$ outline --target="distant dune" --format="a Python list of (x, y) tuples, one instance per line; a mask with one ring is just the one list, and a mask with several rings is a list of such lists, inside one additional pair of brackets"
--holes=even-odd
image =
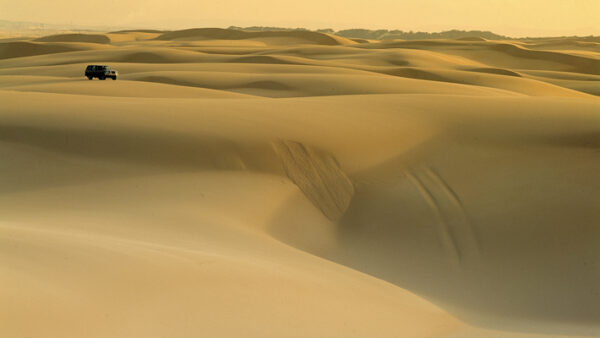
[(34, 41), (43, 42), (79, 42), (96, 43), (107, 44), (111, 42), (107, 35), (101, 34), (59, 34), (57, 35), (53, 35), (39, 38)]
[(12, 58), (49, 54), (61, 53), (75, 51), (98, 49), (91, 46), (83, 46), (79, 44), (49, 43), (41, 43), (25, 41), (15, 41), (13, 42), (0, 42), (0, 59)]
[(309, 31), (268, 31), (254, 32), (228, 29), (210, 28), (203, 28), (199, 29), (191, 29), (169, 32), (163, 34), (156, 38), (158, 40), (193, 40), (197, 39), (204, 40), (234, 40), (251, 39), (278, 38), (283, 40), (279, 42), (285, 42), (285, 39), (293, 43), (308, 43), (324, 45), (329, 45), (352, 44), (351, 40), (328, 34)]
[[(496, 34), (492, 32), (475, 30), (468, 31), (460, 30), (451, 30), (439, 32), (430, 32), (393, 30), (381, 29), (375, 30), (369, 29), (355, 28), (353, 29), (346, 29), (337, 31), (333, 29), (320, 29), (316, 32), (332, 34), (352, 39), (381, 40), (391, 40), (396, 39), (411, 40), (434, 39), (447, 39), (480, 38), (495, 40), (511, 39), (508, 37)], [(254, 26), (250, 27), (243, 27), (231, 26), (230, 29), (250, 31), (307, 31), (307, 29), (299, 28), (269, 27)]]
[(118, 33), (119, 34), (138, 33), (161, 33), (165, 32), (160, 30), (146, 29), (137, 29), (132, 30), (121, 30), (108, 33), (110, 34), (114, 34)]
[(487, 41), (487, 40), (481, 37), (480, 37), (474, 36), (476, 37), (465, 37), (459, 38), (456, 40), (463, 41), (478, 41), (482, 42), (483, 41)]
[[(0, 337), (98, 338), (113, 337), (494, 337), (600, 336), (600, 207), (600, 51), (594, 38), (563, 38), (510, 40), (475, 34), (437, 39), (370, 39), (368, 35), (392, 33), (364, 31), (365, 37), (343, 38), (329, 31), (201, 28), (176, 31), (131, 30), (97, 34), (65, 34), (0, 42), (0, 305)], [(83, 73), (87, 64), (105, 64), (119, 71), (118, 80), (88, 80)]]

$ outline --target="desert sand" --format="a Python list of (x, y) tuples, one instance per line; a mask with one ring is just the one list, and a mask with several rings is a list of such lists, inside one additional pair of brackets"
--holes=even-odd
[[(479, 38), (454, 40), (384, 41), (353, 40), (314, 32), (250, 32), (215, 29), (192, 29), (180, 31), (127, 31), (102, 34), (70, 34), (0, 41), (0, 316), (0, 337), (531, 337), (600, 335), (600, 42), (572, 38), (523, 41), (489, 41)], [(82, 75), (87, 64), (105, 64), (120, 71), (118, 80), (90, 81)]]

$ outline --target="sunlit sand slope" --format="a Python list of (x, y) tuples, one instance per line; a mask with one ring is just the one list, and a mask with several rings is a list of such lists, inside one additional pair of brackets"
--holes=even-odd
[[(416, 41), (355, 41), (315, 32), (246, 32), (216, 29), (195, 29), (175, 32), (125, 31), (94, 35), (63, 35), (0, 43), (0, 294), (0, 337), (527, 337), (600, 335), (600, 178), (600, 58), (597, 42), (562, 39), (513, 42), (478, 39)], [(82, 75), (87, 64), (106, 64), (119, 70), (119, 80), (90, 81)]]

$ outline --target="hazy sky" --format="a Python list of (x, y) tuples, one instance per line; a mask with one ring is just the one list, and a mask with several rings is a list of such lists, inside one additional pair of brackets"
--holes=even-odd
[(0, 18), (5, 20), (86, 25), (99, 25), (132, 26), (148, 28), (226, 27), (231, 25), (244, 26), (257, 25), (270, 26), (343, 29), (348, 28), (359, 28), (437, 31), (451, 29), (473, 29), (488, 30), (511, 36), (576, 35), (600, 35), (600, 0), (303, 0), (292, 1), (282, 0), (115, 0), (92, 1), (79, 0), (0, 0)]

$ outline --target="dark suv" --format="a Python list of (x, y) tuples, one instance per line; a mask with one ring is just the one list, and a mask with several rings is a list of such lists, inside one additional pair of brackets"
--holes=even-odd
[(107, 78), (111, 78), (116, 81), (118, 75), (118, 71), (114, 70), (107, 66), (101, 65), (88, 65), (85, 71), (85, 75), (90, 81), (95, 77), (101, 80), (105, 80)]

